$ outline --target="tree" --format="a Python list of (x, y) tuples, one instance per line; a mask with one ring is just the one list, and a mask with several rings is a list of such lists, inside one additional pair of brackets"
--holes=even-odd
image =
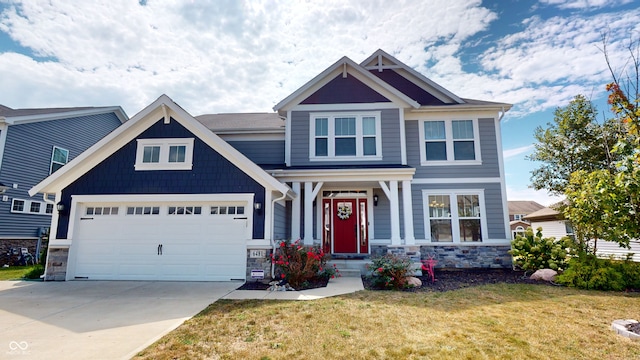
[(617, 132), (613, 122), (597, 123), (597, 109), (582, 95), (578, 95), (565, 107), (556, 109), (553, 123), (547, 123), (548, 128), (537, 127), (534, 136), (537, 142), (534, 146), (534, 152), (527, 159), (540, 162), (540, 166), (532, 171), (531, 179), (533, 188), (537, 190), (544, 189), (555, 195), (563, 194), (569, 182), (570, 175), (575, 171), (582, 170), (589, 172), (600, 169), (607, 169), (612, 165), (611, 150), (616, 142)]
[[(627, 68), (623, 69), (621, 77), (613, 70), (606, 48), (606, 38), (603, 38), (605, 58), (614, 81), (606, 86), (609, 93), (608, 102), (614, 115), (613, 123), (617, 124), (622, 131), (615, 146), (611, 150), (613, 164), (606, 170), (599, 169), (580, 171), (571, 174), (569, 185), (565, 193), (569, 204), (563, 211), (564, 215), (584, 237), (594, 240), (595, 245), (599, 239), (617, 242), (621, 247), (629, 247), (630, 238), (640, 239), (640, 113), (638, 88), (640, 77), (640, 41), (630, 42), (628, 49), (630, 54)], [(597, 245), (593, 246), (593, 254), (597, 249)]]

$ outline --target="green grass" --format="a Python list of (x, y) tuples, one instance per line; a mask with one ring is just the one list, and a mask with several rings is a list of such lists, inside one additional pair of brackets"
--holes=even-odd
[(464, 289), (443, 293), (420, 293), (360, 291), (354, 294), (310, 301), (221, 300), (213, 304), (139, 354), (141, 359), (391, 359), (640, 359), (640, 344), (615, 334), (609, 327), (614, 319), (640, 318), (640, 294), (610, 293), (548, 286), (499, 284)]
[(18, 280), (22, 279), (30, 272), (40, 265), (33, 265), (31, 266), (18, 266), (10, 267), (6, 268), (0, 267), (0, 281), (13, 280)]

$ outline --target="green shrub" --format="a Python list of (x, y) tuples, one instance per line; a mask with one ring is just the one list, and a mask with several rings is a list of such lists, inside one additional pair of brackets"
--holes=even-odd
[(640, 289), (640, 264), (629, 261), (623, 261), (607, 259), (601, 259), (592, 254), (581, 254), (580, 256), (570, 259), (568, 263), (568, 268), (561, 274), (557, 276), (555, 282), (572, 287), (584, 289), (621, 291), (627, 289)]
[(553, 238), (542, 238), (542, 228), (538, 228), (535, 237), (532, 229), (528, 228), (525, 233), (525, 236), (517, 236), (511, 243), (512, 248), (509, 253), (513, 256), (515, 265), (526, 271), (534, 271), (540, 269), (549, 268), (555, 270), (563, 270), (566, 266), (566, 261), (568, 254), (567, 250), (572, 248), (572, 239), (568, 237), (564, 237), (558, 241)]
[(408, 287), (406, 277), (413, 272), (413, 263), (409, 258), (396, 256), (391, 254), (386, 255), (381, 257), (373, 258), (371, 264), (366, 265), (370, 273), (368, 276), (372, 283), (372, 286), (376, 288), (382, 288), (398, 290)]
[(44, 266), (40, 265), (35, 265), (32, 269), (27, 272), (24, 276), (25, 279), (40, 279), (41, 275), (45, 274), (44, 273)]

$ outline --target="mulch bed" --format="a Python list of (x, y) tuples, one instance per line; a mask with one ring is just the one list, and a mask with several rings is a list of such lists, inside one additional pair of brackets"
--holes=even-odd
[[(538, 284), (551, 285), (547, 282), (532, 280), (522, 271), (516, 271), (509, 269), (466, 269), (436, 270), (434, 283), (428, 276), (415, 276), (422, 281), (422, 287), (416, 288), (411, 288), (403, 290), (409, 292), (442, 292), (475, 286), (490, 284), (506, 283), (511, 284)], [(365, 289), (372, 290), (383, 290), (378, 288), (374, 288), (367, 277), (362, 277)]]
[[(268, 281), (248, 281), (236, 290), (267, 290), (270, 286)], [(326, 287), (329, 279), (323, 278), (315, 278), (307, 282), (306, 286), (300, 288), (295, 290), (305, 290), (317, 288)]]

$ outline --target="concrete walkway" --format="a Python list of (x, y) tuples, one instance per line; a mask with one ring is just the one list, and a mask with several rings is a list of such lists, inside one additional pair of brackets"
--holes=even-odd
[(57, 282), (0, 281), (0, 359), (128, 359), (180, 325), (220, 298), (233, 299), (311, 300), (353, 292), (364, 289), (360, 277), (345, 277), (331, 280), (326, 288), (298, 291), (276, 292), (254, 290), (250, 291), (237, 291), (242, 282), (154, 282), (132, 281), (79, 281)]
[(222, 297), (224, 299), (254, 299), (277, 300), (313, 300), (333, 296), (356, 292), (357, 291), (364, 290), (362, 281), (360, 277), (341, 277), (329, 280), (327, 287), (300, 291), (279, 291), (257, 290), (236, 290)]

